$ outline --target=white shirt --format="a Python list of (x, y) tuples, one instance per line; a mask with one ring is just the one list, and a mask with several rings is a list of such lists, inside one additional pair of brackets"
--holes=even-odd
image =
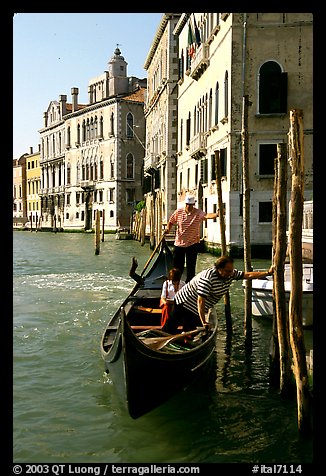
[[(175, 300), (174, 299), (176, 292), (172, 280), (168, 280), (163, 283), (163, 284), (161, 297), (166, 299), (173, 300)], [(181, 280), (180, 279), (178, 290), (179, 290), (186, 284), (185, 281)]]

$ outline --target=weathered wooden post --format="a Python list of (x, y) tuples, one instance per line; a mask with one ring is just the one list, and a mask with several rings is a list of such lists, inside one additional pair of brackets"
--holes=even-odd
[(100, 212), (97, 208), (96, 212), (95, 231), (95, 255), (99, 255), (100, 251)]
[[(248, 123), (248, 113), (249, 99), (248, 95), (243, 96), (242, 111), (242, 129), (241, 133), (242, 143), (242, 165), (243, 187), (243, 228), (244, 250), (244, 262), (245, 272), (249, 272), (252, 271), (251, 258), (250, 223), (250, 185), (249, 170)], [(252, 348), (252, 285), (251, 280), (245, 280), (245, 310), (244, 325), (245, 343), (246, 349), (250, 351)]]
[(140, 236), (140, 240), (141, 246), (144, 246), (145, 242), (146, 226), (146, 221), (147, 209), (146, 207), (142, 209), (141, 214), (141, 225)]
[(287, 226), (287, 215), (286, 211), (287, 193), (287, 143), (282, 143), (277, 145), (277, 175), (275, 195), (276, 203), (276, 224), (274, 248), (274, 271), (273, 286), (274, 308), (274, 320), (276, 320), (276, 324), (278, 340), (278, 349), (280, 374), (280, 392), (282, 396), (289, 396), (293, 388), (292, 381), (291, 362), (287, 311), (286, 306), (286, 300), (284, 282), (284, 270), (287, 246), (286, 232)]
[[(275, 282), (273, 279), (273, 312), (272, 333), (270, 342), (269, 357), (269, 377), (270, 385), (274, 388), (279, 389), (280, 381), (279, 349), (278, 341), (277, 324), (275, 305)], [(278, 176), (278, 157), (275, 157), (274, 162), (274, 184), (272, 204), (272, 264), (274, 264), (275, 260), (276, 239), (277, 219), (277, 198)]]
[(30, 229), (31, 233), (33, 230), (32, 215), (31, 213), (30, 215)]
[[(225, 223), (224, 208), (222, 195), (221, 176), (220, 151), (216, 149), (215, 154), (215, 162), (216, 182), (217, 190), (218, 206), (220, 227), (221, 245), (221, 249), (222, 255), (227, 255)], [(224, 295), (225, 313), (227, 334), (232, 334), (232, 321), (229, 291)]]
[(155, 245), (155, 238), (154, 219), (155, 210), (154, 207), (154, 197), (151, 195), (152, 196), (148, 197), (150, 201), (149, 209), (149, 213), (150, 231), (150, 249), (154, 249)]
[(290, 209), (289, 238), (289, 246), (291, 289), (289, 305), (289, 317), (290, 339), (292, 351), (297, 392), (297, 404), (298, 426), (300, 432), (305, 433), (311, 431), (310, 410), (310, 395), (306, 360), (306, 356), (303, 333), (302, 316), (302, 229), (303, 213), (304, 191), (304, 155), (303, 132), (303, 111), (299, 109), (292, 109), (290, 113), (289, 150), (289, 159), (292, 172), (291, 204)]
[(101, 241), (104, 242), (104, 233), (105, 217), (105, 211), (103, 208), (102, 213), (102, 236)]

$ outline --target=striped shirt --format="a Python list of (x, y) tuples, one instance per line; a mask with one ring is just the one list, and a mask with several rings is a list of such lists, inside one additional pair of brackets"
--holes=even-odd
[(230, 277), (223, 279), (218, 276), (215, 266), (214, 266), (199, 273), (189, 282), (176, 293), (175, 298), (176, 304), (182, 304), (185, 308), (198, 315), (199, 315), (197, 305), (198, 296), (205, 298), (205, 312), (206, 312), (215, 305), (228, 290), (233, 280), (238, 280), (243, 279), (244, 272), (234, 269), (233, 273)]
[(180, 247), (188, 247), (196, 243), (200, 243), (200, 224), (205, 219), (206, 213), (199, 209), (195, 208), (188, 215), (184, 208), (179, 208), (173, 212), (169, 220), (171, 225), (177, 225), (176, 235), (174, 245)]

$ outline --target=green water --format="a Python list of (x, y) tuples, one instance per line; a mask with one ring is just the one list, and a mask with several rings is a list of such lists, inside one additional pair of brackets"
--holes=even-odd
[[(233, 322), (233, 335), (230, 350), (226, 344), (223, 303), (216, 305), (220, 315), (215, 368), (210, 387), (198, 386), (177, 396), (166, 404), (137, 420), (131, 420), (116, 397), (114, 386), (105, 372), (100, 352), (100, 339), (107, 321), (131, 289), (134, 283), (128, 276), (131, 257), (137, 255), (140, 272), (151, 253), (147, 243), (143, 248), (137, 241), (120, 241), (107, 234), (98, 256), (94, 252), (94, 235), (82, 234), (13, 232), (13, 428), (14, 462), (35, 463), (39, 462), (56, 463), (165, 463), (226, 463), (230, 462), (271, 463), (309, 463), (313, 460), (312, 438), (301, 440), (297, 432), (296, 401), (282, 401), (278, 394), (269, 390), (268, 376), (268, 354), (271, 331), (271, 322), (253, 320), (253, 350), (250, 358), (245, 355), (243, 331), (243, 293), (241, 282), (233, 282), (230, 293)], [(211, 265), (217, 259), (207, 253), (198, 256), (197, 272)], [(253, 267), (267, 268), (270, 262), (256, 259)], [(243, 261), (237, 260), (236, 267), (243, 269)], [(311, 331), (305, 334), (311, 344)]]

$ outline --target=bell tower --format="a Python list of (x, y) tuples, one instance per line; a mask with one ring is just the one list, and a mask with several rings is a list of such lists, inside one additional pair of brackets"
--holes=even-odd
[(108, 63), (109, 75), (109, 96), (114, 96), (118, 94), (128, 93), (127, 63), (122, 55), (118, 44), (113, 55)]

